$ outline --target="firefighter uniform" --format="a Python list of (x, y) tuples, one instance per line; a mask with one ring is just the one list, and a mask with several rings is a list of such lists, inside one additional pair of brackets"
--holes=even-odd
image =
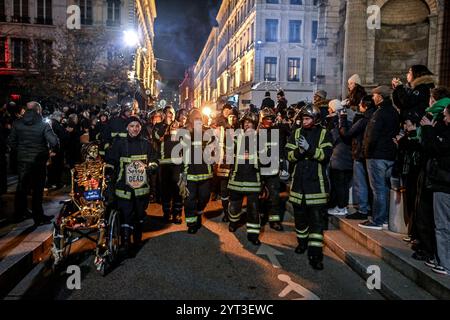
[[(215, 130), (218, 130), (219, 148), (220, 153), (218, 162), (217, 167), (215, 172), (220, 184), (220, 194), (223, 210), (223, 222), (229, 222), (229, 194), (228, 185), (230, 173), (230, 164), (227, 163), (226, 158), (227, 152), (228, 152), (226, 143), (227, 139), (232, 139), (232, 137), (227, 134), (227, 129), (230, 127), (224, 126), (220, 126)], [(230, 154), (231, 154), (232, 150), (229, 150)]]
[[(261, 127), (258, 129), (258, 142), (262, 187), (268, 192), (267, 199), (261, 200), (262, 204), (261, 207), (267, 209), (269, 223), (272, 228), (278, 231), (282, 231), (280, 208), (280, 178), (279, 174), (280, 168), (280, 147), (279, 143), (280, 139), (279, 135), (280, 131), (276, 131), (277, 128), (273, 126), (267, 128)], [(274, 121), (275, 117), (271, 109), (266, 108), (261, 111), (260, 118), (260, 127), (265, 118), (270, 118)], [(264, 157), (266, 159), (265, 164), (261, 161)], [(277, 154), (272, 153), (277, 152)]]
[[(293, 204), (296, 232), (299, 245), (296, 249), (296, 252), (301, 254), (308, 250), (308, 257), (313, 268), (319, 269), (323, 268), (322, 262), (323, 258), (323, 241), (324, 217), (326, 214), (326, 208), (329, 196), (329, 184), (327, 176), (327, 168), (332, 152), (332, 142), (330, 134), (318, 124), (309, 129), (301, 128), (296, 129), (291, 136), (286, 147), (288, 151), (288, 160), (294, 165), (291, 190), (289, 200)], [(318, 122), (320, 118), (320, 110), (310, 105), (303, 111), (303, 115), (313, 117)], [(309, 147), (306, 151), (299, 146), (298, 140), (305, 139)]]
[[(256, 130), (252, 132), (247, 134), (241, 131), (238, 132), (235, 138), (235, 157), (230, 176), (228, 187), (230, 193), (229, 214), (230, 224), (229, 229), (232, 233), (237, 229), (237, 225), (242, 215), (242, 203), (245, 196), (247, 197), (247, 239), (256, 245), (260, 245), (259, 237), (261, 226), (260, 217), (258, 209), (259, 194), (261, 190), (261, 183), (260, 170), (258, 161), (257, 140)], [(256, 128), (257, 116), (245, 115), (242, 121), (248, 120), (254, 122)]]
[(107, 154), (106, 159), (107, 166), (114, 168), (114, 174), (115, 194), (117, 201), (117, 207), (122, 216), (122, 225), (125, 242), (129, 241), (131, 233), (133, 230), (135, 239), (139, 242), (142, 230), (141, 226), (146, 215), (146, 211), (149, 201), (149, 195), (150, 191), (147, 173), (149, 169), (156, 167), (156, 154), (146, 139), (140, 135), (132, 138), (128, 136), (115, 142)]
[[(155, 141), (157, 142), (159, 150), (160, 178), (159, 180), (161, 184), (161, 198), (164, 216), (166, 220), (169, 220), (171, 215), (174, 222), (178, 224), (181, 223), (181, 219), (183, 200), (179, 191), (178, 183), (180, 172), (180, 165), (182, 161), (181, 155), (172, 156), (172, 151), (179, 142), (176, 138), (178, 122), (174, 121), (170, 124), (164, 123), (164, 122), (156, 124), (153, 132)], [(174, 116), (175, 118), (175, 112), (173, 112)]]
[[(188, 194), (184, 201), (184, 206), (186, 222), (188, 227), (188, 232), (192, 234), (196, 233), (201, 226), (202, 214), (208, 203), (210, 198), (211, 179), (213, 178), (213, 172), (212, 165), (205, 162), (205, 159), (202, 158), (202, 163), (195, 163), (195, 154), (203, 156), (205, 148), (207, 147), (207, 142), (194, 140), (194, 135), (192, 132), (191, 135), (188, 139), (184, 139), (183, 142), (188, 141), (189, 146), (184, 146), (183, 163), (183, 174), (186, 178)], [(202, 128), (204, 133), (206, 128)]]

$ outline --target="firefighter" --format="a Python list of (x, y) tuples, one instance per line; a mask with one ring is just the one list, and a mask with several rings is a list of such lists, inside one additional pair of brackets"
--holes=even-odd
[(227, 123), (221, 122), (216, 129), (218, 131), (220, 156), (218, 162), (216, 170), (216, 175), (220, 189), (220, 194), (223, 210), (223, 215), (222, 222), (229, 222), (229, 215), (228, 211), (229, 205), (229, 195), (228, 186), (230, 171), (230, 164), (228, 164), (226, 160), (226, 155), (229, 151), (231, 155), (232, 150), (227, 150), (226, 142), (232, 139), (231, 133), (232, 135), (233, 130), (238, 129), (238, 123), (237, 121), (238, 113), (237, 109), (233, 108), (230, 114), (228, 114)]
[[(260, 208), (266, 208), (267, 210), (270, 227), (277, 231), (283, 231), (283, 227), (281, 223), (280, 206), (280, 178), (279, 174), (280, 168), (280, 155), (279, 136), (280, 132), (275, 126), (275, 118), (276, 116), (272, 109), (268, 108), (264, 108), (260, 113), (260, 121), (258, 131), (258, 136), (259, 142), (258, 144), (260, 156), (261, 179), (263, 188), (267, 190), (268, 197), (267, 201), (263, 200), (261, 201), (265, 204)], [(264, 163), (261, 162), (262, 156), (271, 161)]]
[[(204, 155), (212, 155), (212, 151), (204, 153), (209, 144), (203, 141), (203, 134), (208, 129), (202, 125), (202, 113), (197, 109), (193, 109), (190, 113), (188, 117), (186, 128), (188, 130), (187, 137), (185, 136), (183, 140), (183, 171), (180, 178), (183, 182), (179, 187), (184, 199), (184, 206), (186, 222), (188, 227), (188, 233), (195, 234), (202, 225), (202, 214), (208, 203), (210, 196), (210, 184), (213, 177), (213, 173), (211, 161), (206, 162)], [(194, 130), (199, 137), (201, 137), (199, 141), (195, 140)]]
[(148, 179), (148, 174), (156, 169), (156, 165), (157, 156), (146, 139), (141, 135), (142, 127), (140, 120), (136, 116), (132, 116), (127, 119), (127, 137), (116, 141), (106, 155), (106, 162), (108, 167), (113, 169), (113, 184), (115, 184), (115, 194), (117, 201), (117, 209), (121, 212), (122, 220), (122, 228), (123, 244), (127, 253), (130, 248), (132, 234), (133, 236), (133, 245), (139, 245), (142, 238), (142, 225), (146, 216), (146, 209), (148, 205), (150, 191)]
[(255, 129), (257, 128), (258, 118), (256, 114), (252, 113), (245, 113), (241, 120), (243, 131), (239, 130), (235, 136), (235, 156), (228, 185), (230, 195), (229, 212), (229, 217), (230, 221), (229, 228), (229, 232), (235, 232), (238, 227), (238, 223), (242, 214), (242, 203), (245, 196), (247, 197), (247, 239), (255, 245), (260, 245), (259, 235), (261, 227), (258, 209), (258, 200), (261, 189), (260, 168), (259, 170), (257, 147), (257, 135)]
[(315, 270), (323, 270), (323, 234), (326, 211), (329, 194), (329, 184), (327, 174), (327, 168), (332, 152), (332, 142), (330, 134), (320, 125), (321, 113), (318, 107), (308, 104), (300, 112), (302, 127), (295, 130), (292, 134), (287, 145), (289, 161), (294, 165), (292, 184), (289, 200), (293, 205), (296, 231), (298, 243), (295, 253), (302, 254), (307, 251), (310, 264)]
[(126, 138), (128, 134), (127, 127), (128, 119), (133, 113), (133, 109), (134, 99), (130, 97), (126, 97), (121, 101), (120, 110), (120, 114), (114, 118), (110, 119), (103, 132), (102, 137), (101, 145), (103, 150), (100, 150), (100, 154), (104, 155), (103, 154), (108, 152), (108, 150), (117, 139)]
[(154, 138), (158, 145), (159, 156), (160, 186), (161, 198), (164, 216), (164, 219), (167, 223), (171, 221), (176, 224), (181, 224), (182, 220), (181, 216), (182, 212), (183, 200), (180, 195), (178, 184), (180, 171), (180, 166), (182, 159), (180, 155), (172, 155), (172, 151), (179, 142), (176, 138), (179, 124), (175, 119), (176, 114), (174, 108), (170, 106), (166, 106), (163, 110), (164, 116), (164, 121), (155, 125), (153, 132)]

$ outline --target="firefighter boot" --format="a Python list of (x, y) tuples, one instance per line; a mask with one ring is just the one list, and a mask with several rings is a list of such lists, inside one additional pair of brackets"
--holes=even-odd
[(313, 269), (316, 270), (323, 270), (324, 268), (323, 262), (322, 261), (323, 259), (324, 258), (318, 255), (312, 255), (314, 256), (309, 256), (309, 262)]
[(270, 222), (270, 228), (274, 229), (276, 231), (280, 231), (280, 232), (284, 230), (282, 224), (280, 222), (276, 221), (277, 222)]
[(261, 243), (259, 239), (259, 235), (258, 234), (250, 233), (247, 236), (248, 241), (250, 241), (253, 245), (257, 246), (261, 245)]
[(304, 254), (306, 251), (308, 247), (307, 246), (307, 240), (299, 239), (298, 240), (298, 245), (295, 250), (295, 253), (300, 254)]
[(129, 227), (123, 227), (122, 238), (123, 241), (122, 241), (125, 254), (126, 257), (129, 257), (131, 253), (130, 251), (131, 247), (131, 241), (132, 229)]

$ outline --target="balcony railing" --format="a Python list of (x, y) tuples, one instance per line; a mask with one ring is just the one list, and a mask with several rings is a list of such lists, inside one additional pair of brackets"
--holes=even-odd
[(14, 16), (11, 17), (11, 22), (14, 23), (25, 23), (29, 24), (30, 22), (30, 17)]
[(52, 18), (37, 17), (36, 19), (35, 17), (35, 24), (49, 25), (53, 25), (53, 21)]

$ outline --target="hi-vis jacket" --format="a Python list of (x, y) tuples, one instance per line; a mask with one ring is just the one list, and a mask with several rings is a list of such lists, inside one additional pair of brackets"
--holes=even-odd
[(229, 151), (231, 155), (232, 150), (227, 150), (226, 140), (234, 138), (230, 134), (229, 127), (225, 126), (219, 126), (216, 130), (218, 131), (217, 134), (219, 142), (219, 156), (218, 163), (216, 171), (216, 176), (226, 178), (228, 178), (230, 174), (231, 165), (227, 163), (226, 155)]
[(116, 140), (120, 138), (125, 138), (128, 136), (127, 127), (127, 121), (124, 117), (119, 116), (110, 120), (106, 126), (103, 136), (104, 141), (104, 149), (105, 151), (109, 149)]
[[(183, 145), (183, 167), (182, 165), (183, 172), (187, 177), (187, 181), (195, 182), (207, 180), (213, 178), (213, 173), (212, 164), (205, 163), (204, 152), (208, 146), (211, 141), (194, 141), (194, 133), (192, 132), (189, 137), (183, 137), (182, 143)], [(200, 161), (201, 159), (201, 163), (195, 163), (195, 155), (197, 152), (197, 160)], [(202, 137), (207, 128), (203, 127)], [(209, 151), (208, 154), (212, 154)], [(199, 157), (201, 154), (201, 158)]]
[[(275, 128), (269, 128), (267, 129), (258, 129), (258, 144), (260, 167), (260, 171), (262, 176), (273, 176), (279, 174), (280, 154), (280, 143), (279, 130), (277, 136), (275, 133)], [(267, 164), (267, 162), (270, 158), (270, 160)]]
[(172, 164), (181, 162), (181, 157), (178, 155), (172, 158), (172, 151), (179, 142), (179, 140), (175, 139), (177, 132), (178, 123), (175, 121), (169, 125), (163, 122), (156, 124), (153, 133), (153, 137), (158, 145), (159, 160), (159, 164)]
[[(250, 134), (244, 134), (242, 130), (238, 130), (237, 133), (242, 133), (235, 136), (234, 164), (232, 166), (228, 185), (228, 189), (234, 191), (242, 193), (259, 193), (261, 189), (260, 173), (257, 140), (257, 134), (255, 130)], [(249, 147), (253, 144), (253, 148)]]
[[(311, 129), (306, 129), (298, 128), (291, 136), (286, 146), (288, 153), (288, 160), (295, 165), (293, 173), (292, 184), (289, 201), (295, 204), (301, 204), (304, 199), (307, 205), (323, 205), (328, 202), (329, 192), (329, 183), (326, 172), (327, 168), (332, 152), (332, 140), (330, 134), (323, 128), (318, 126)], [(310, 146), (308, 150), (302, 154), (299, 148), (296, 144), (296, 140), (300, 138), (300, 136), (304, 136)]]
[(107, 166), (114, 168), (115, 184), (115, 190), (116, 196), (122, 199), (130, 199), (133, 197), (141, 197), (149, 194), (149, 184), (147, 174), (147, 170), (150, 164), (154, 164), (157, 160), (156, 154), (147, 140), (141, 136), (133, 138), (127, 135), (127, 138), (116, 140), (106, 156), (106, 160)]

